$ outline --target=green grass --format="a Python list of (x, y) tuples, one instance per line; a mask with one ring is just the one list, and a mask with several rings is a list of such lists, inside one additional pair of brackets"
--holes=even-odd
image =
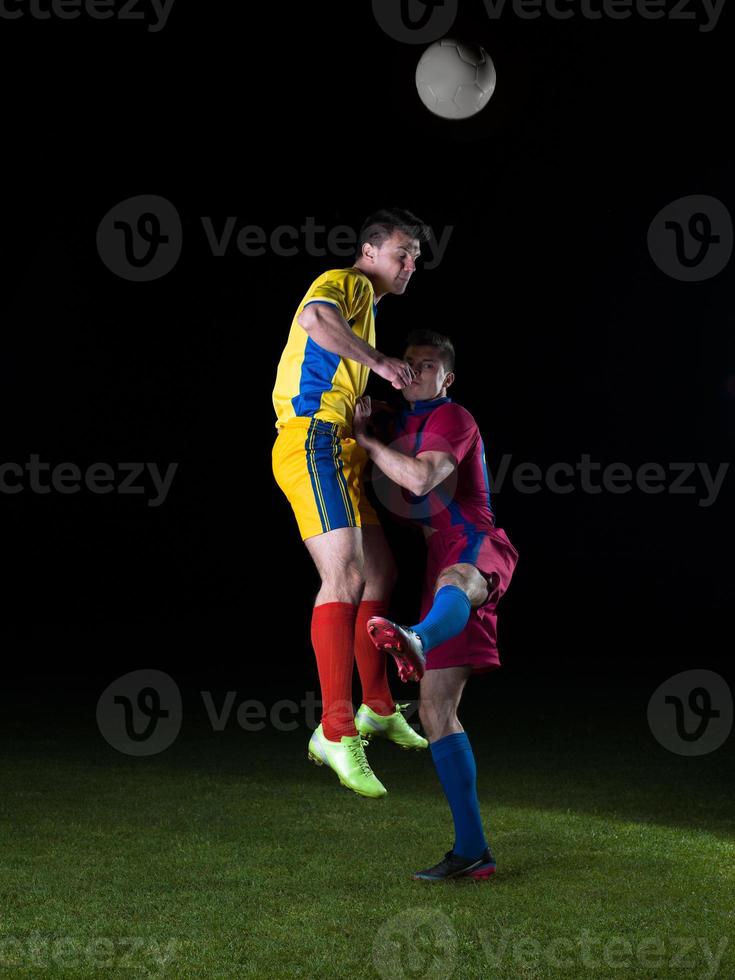
[(340, 787), (333, 774), (306, 762), (308, 731), (245, 733), (233, 721), (222, 734), (211, 731), (202, 714), (186, 716), (179, 740), (158, 756), (136, 760), (117, 753), (95, 732), (93, 717), (8, 716), (0, 760), (0, 977), (254, 977), (263, 978), (542, 977), (734, 977), (735, 973), (735, 848), (725, 746), (709, 756), (687, 759), (665, 752), (647, 733), (638, 711), (625, 718), (594, 705), (574, 718), (561, 709), (532, 710), (527, 717), (514, 712), (466, 712), (465, 723), (476, 751), (484, 819), (500, 868), (489, 883), (428, 884), (410, 881), (410, 871), (437, 861), (452, 844), (451, 820), (428, 753), (409, 753), (383, 743), (372, 745), (369, 759), (390, 793), (380, 801), (364, 800)]

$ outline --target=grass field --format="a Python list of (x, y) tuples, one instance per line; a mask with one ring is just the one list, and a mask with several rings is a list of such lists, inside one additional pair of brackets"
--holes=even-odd
[(245, 732), (231, 719), (222, 732), (213, 731), (201, 703), (190, 699), (178, 740), (161, 754), (137, 760), (113, 750), (96, 731), (93, 702), (59, 708), (5, 704), (0, 768), (0, 977), (256, 977), (269, 978), (630, 977), (735, 977), (735, 859), (731, 741), (706, 757), (684, 758), (665, 751), (647, 732), (644, 697), (616, 704), (615, 696), (547, 701), (542, 690), (526, 697), (522, 684), (499, 688), (489, 681), (465, 710), (464, 722), (476, 753), (484, 818), (499, 870), (489, 883), (430, 884), (411, 881), (409, 872), (437, 861), (452, 844), (451, 820), (428, 753), (406, 753), (384, 742), (370, 747), (369, 759), (390, 793), (382, 801), (363, 800), (339, 786), (331, 771), (306, 763), (307, 728), (301, 722), (294, 731)]

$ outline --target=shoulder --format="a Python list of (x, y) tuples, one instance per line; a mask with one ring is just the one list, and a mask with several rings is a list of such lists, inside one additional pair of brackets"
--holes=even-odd
[(435, 422), (445, 425), (450, 425), (454, 427), (471, 428), (477, 428), (477, 424), (471, 413), (466, 409), (455, 402), (448, 402), (437, 407), (431, 414), (432, 423)]
[(321, 274), (313, 283), (313, 287), (326, 284), (335, 285), (339, 285), (354, 292), (373, 292), (372, 284), (367, 276), (358, 269), (352, 267), (348, 268), (336, 269), (329, 270)]

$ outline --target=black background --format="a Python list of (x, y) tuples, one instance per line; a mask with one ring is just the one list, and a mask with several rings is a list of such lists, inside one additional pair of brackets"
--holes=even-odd
[[(480, 2), (463, 2), (451, 34), (484, 44), (496, 63), (499, 85), (488, 107), (472, 120), (450, 123), (432, 117), (417, 99), (413, 78), (421, 50), (386, 36), (368, 4), (206, 6), (175, 2), (164, 30), (152, 34), (144, 22), (24, 19), (0, 22), (4, 92), (4, 271), (1, 373), (3, 461), (89, 464), (140, 461), (179, 465), (165, 504), (149, 508), (150, 482), (144, 495), (2, 493), (4, 669), (8, 691), (92, 685), (140, 667), (158, 667), (195, 684), (231, 684), (252, 696), (274, 683), (315, 684), (307, 623), (318, 582), (269, 466), (275, 427), (270, 392), (293, 312), (314, 277), (350, 261), (325, 255), (245, 257), (232, 245), (224, 257), (212, 256), (200, 221), (206, 215), (219, 229), (229, 215), (270, 233), (280, 224), (359, 227), (367, 212), (382, 206), (409, 207), (437, 230), (453, 228), (446, 254), (435, 270), (418, 270), (405, 296), (381, 300), (377, 323), (379, 349), (398, 356), (408, 329), (424, 324), (452, 335), (458, 355), (453, 397), (476, 415), (493, 474), (507, 453), (513, 465), (579, 461), (585, 452), (597, 463), (708, 462), (713, 469), (732, 457), (735, 396), (730, 265), (709, 282), (685, 283), (666, 276), (652, 261), (645, 242), (650, 221), (670, 200), (709, 193), (733, 210), (728, 8), (709, 34), (691, 20), (521, 20), (509, 10), (492, 22)], [(546, 678), (551, 692), (583, 678), (599, 687), (622, 678), (646, 687), (690, 666), (727, 670), (732, 646), (732, 473), (714, 505), (702, 508), (703, 484), (691, 495), (609, 494), (522, 492), (508, 479), (493, 497), (497, 518), (521, 553), (516, 577), (501, 606), (501, 654), (506, 674)], [(158, 194), (173, 203), (183, 222), (183, 251), (173, 271), (151, 283), (126, 282), (103, 265), (96, 247), (97, 226), (116, 203), (140, 194)], [(422, 555), (415, 538), (389, 528), (402, 572), (394, 613), (414, 622)], [(370, 393), (390, 394), (373, 378)]]

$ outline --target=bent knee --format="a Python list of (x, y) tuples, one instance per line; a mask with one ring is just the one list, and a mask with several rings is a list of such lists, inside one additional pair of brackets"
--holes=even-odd
[(468, 597), (473, 608), (482, 605), (490, 595), (487, 578), (475, 566), (466, 566), (462, 568), (455, 566), (442, 570), (437, 579), (435, 593), (445, 586), (452, 585), (462, 590)]

